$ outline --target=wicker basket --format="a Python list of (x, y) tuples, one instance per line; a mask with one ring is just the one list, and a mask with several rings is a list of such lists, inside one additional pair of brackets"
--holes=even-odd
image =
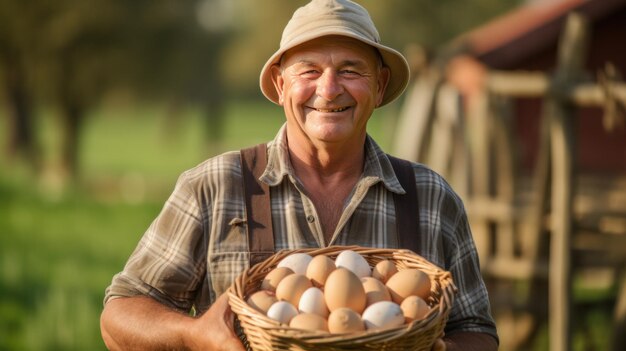
[[(442, 270), (423, 258), (408, 250), (366, 248), (355, 246), (333, 246), (328, 248), (314, 249), (282, 250), (264, 261), (243, 272), (233, 283), (228, 291), (231, 308), (237, 316), (237, 330), (246, 348), (253, 351), (286, 350), (368, 350), (429, 351), (437, 338), (441, 337), (453, 302), (456, 290), (450, 273)], [(381, 260), (388, 259), (394, 262), (399, 270), (410, 268), (417, 268), (427, 273), (431, 281), (431, 295), (428, 302), (432, 307), (426, 318), (395, 328), (368, 331), (346, 334), (333, 334), (300, 330), (287, 327), (267, 317), (248, 305), (245, 301), (249, 295), (258, 290), (262, 280), (284, 257), (297, 252), (307, 253), (312, 256), (323, 254), (333, 259), (342, 251), (348, 249), (358, 252), (373, 266)]]

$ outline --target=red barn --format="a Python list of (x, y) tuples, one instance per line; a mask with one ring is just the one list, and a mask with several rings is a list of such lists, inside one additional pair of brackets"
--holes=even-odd
[[(521, 70), (550, 72), (554, 70), (557, 60), (557, 50), (559, 38), (564, 26), (567, 15), (572, 12), (580, 13), (588, 19), (591, 31), (585, 64), (591, 80), (596, 80), (595, 74), (604, 69), (607, 62), (611, 62), (622, 74), (626, 74), (626, 0), (553, 0), (549, 1), (533, 1), (465, 34), (458, 40), (469, 49), (470, 55), (489, 68), (500, 70)], [(611, 131), (604, 130), (602, 118), (603, 112), (601, 108), (581, 108), (578, 112), (577, 137), (577, 168), (583, 173), (626, 173), (626, 126), (617, 127)], [(521, 143), (522, 163), (527, 169), (533, 166), (537, 153), (539, 122), (541, 114), (541, 99), (517, 99), (516, 106), (514, 127)], [(478, 82), (465, 81), (463, 90), (472, 89), (472, 85)], [(476, 77), (465, 72), (463, 76)]]

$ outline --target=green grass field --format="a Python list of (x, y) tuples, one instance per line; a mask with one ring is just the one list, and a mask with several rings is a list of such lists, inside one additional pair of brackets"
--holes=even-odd
[[(115, 273), (119, 271), (141, 235), (159, 211), (180, 173), (218, 152), (251, 145), (272, 139), (284, 119), (279, 108), (264, 102), (259, 104), (233, 104), (228, 107), (223, 144), (217, 147), (203, 140), (203, 122), (198, 112), (188, 111), (176, 125), (168, 124), (161, 110), (154, 108), (132, 108), (108, 109), (96, 112), (86, 121), (80, 154), (81, 166), (80, 180), (60, 192), (54, 171), (40, 179), (32, 177), (19, 165), (3, 156), (0, 162), (0, 350), (105, 350), (100, 337), (99, 322), (104, 290)], [(54, 116), (42, 115), (39, 135), (47, 162), (54, 164), (60, 139)], [(384, 143), (386, 139), (379, 130), (383, 124), (379, 117), (372, 117), (373, 134)], [(6, 136), (1, 134), (0, 141), (4, 146)]]

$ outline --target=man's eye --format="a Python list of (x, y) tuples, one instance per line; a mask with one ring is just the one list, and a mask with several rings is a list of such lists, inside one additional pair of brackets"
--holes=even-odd
[(320, 74), (320, 72), (316, 70), (307, 70), (309, 71), (304, 71), (299, 74), (301, 77), (309, 79), (315, 78), (319, 76)]
[(343, 70), (340, 72), (342, 75), (349, 76), (359, 76), (360, 74), (359, 72), (351, 70)]

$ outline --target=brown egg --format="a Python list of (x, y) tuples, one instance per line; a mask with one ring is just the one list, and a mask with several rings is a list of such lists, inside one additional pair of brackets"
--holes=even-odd
[(261, 289), (270, 291), (275, 292), (278, 285), (282, 279), (289, 275), (295, 273), (290, 268), (286, 267), (278, 267), (269, 272), (265, 277), (261, 283)]
[(414, 320), (421, 320), (427, 315), (430, 310), (430, 308), (426, 302), (421, 298), (417, 296), (413, 295), (404, 299), (404, 300), (400, 306), (403, 312), (405, 318), (405, 322), (408, 323), (412, 322)]
[(314, 286), (319, 287), (323, 287), (329, 274), (336, 268), (333, 260), (328, 257), (324, 255), (319, 255), (314, 257), (307, 267), (306, 275), (312, 282)]
[(295, 306), (298, 306), (300, 298), (305, 291), (313, 285), (306, 276), (302, 274), (291, 274), (282, 279), (278, 285), (276, 289), (276, 296), (279, 301), (286, 301), (290, 303)]
[(414, 295), (421, 297), (423, 299), (427, 299), (430, 294), (431, 283), (427, 274), (418, 269), (407, 269), (399, 271), (395, 274), (387, 281), (386, 285), (389, 290), (392, 300), (398, 304), (401, 304), (404, 299), (409, 296)]
[(344, 333), (356, 332), (365, 330), (364, 324), (359, 314), (352, 310), (348, 308), (338, 308), (331, 313), (328, 318), (328, 328), (331, 333), (335, 333), (339, 334)]
[(384, 283), (386, 283), (391, 276), (398, 272), (397, 268), (394, 263), (390, 260), (382, 260), (376, 264), (372, 271), (372, 277), (377, 279)]
[(269, 291), (264, 290), (260, 290), (252, 294), (247, 300), (248, 305), (265, 314), (266, 314), (269, 309), (271, 305), (277, 301), (275, 294)]
[(366, 294), (366, 305), (368, 306), (376, 302), (381, 301), (391, 301), (391, 297), (387, 288), (381, 281), (372, 277), (362, 277), (361, 280), (364, 290)]
[(331, 312), (339, 308), (346, 307), (351, 309), (358, 313), (362, 313), (366, 306), (366, 297), (364, 288), (359, 278), (352, 272), (344, 268), (337, 268), (327, 278), (324, 291), (324, 297), (328, 308)]
[(328, 332), (328, 324), (326, 319), (317, 314), (311, 313), (301, 313), (291, 319), (289, 323), (289, 327), (300, 329), (312, 331), (323, 331)]

